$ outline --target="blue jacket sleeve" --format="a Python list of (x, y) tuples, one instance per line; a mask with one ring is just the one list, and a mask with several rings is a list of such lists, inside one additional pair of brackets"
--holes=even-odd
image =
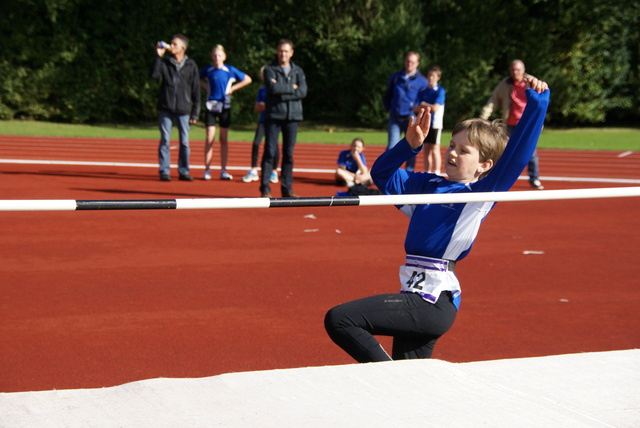
[(405, 183), (411, 174), (400, 168), (403, 163), (420, 152), (422, 148), (422, 146), (417, 150), (413, 150), (404, 137), (400, 142), (390, 149), (381, 154), (374, 163), (371, 169), (371, 175), (374, 182), (380, 191), (386, 194), (403, 194), (405, 189)]
[(527, 104), (522, 116), (510, 137), (503, 153), (491, 172), (474, 186), (477, 191), (507, 191), (512, 187), (528, 163), (535, 149), (543, 127), (550, 97), (550, 90), (546, 90), (540, 94), (531, 89), (526, 90)]

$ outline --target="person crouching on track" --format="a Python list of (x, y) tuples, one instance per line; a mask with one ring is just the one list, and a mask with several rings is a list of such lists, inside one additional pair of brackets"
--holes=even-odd
[[(342, 304), (329, 310), (325, 317), (325, 327), (331, 339), (359, 363), (403, 359), (430, 358), (437, 340), (452, 326), (461, 303), (461, 289), (454, 271), (456, 263), (467, 256), (475, 240), (481, 223), (495, 205), (495, 202), (469, 202), (452, 204), (405, 205), (398, 208), (410, 218), (405, 242), (406, 260), (399, 273), (401, 287), (399, 294), (377, 295)], [(526, 92), (528, 103), (521, 119), (508, 141), (505, 130), (499, 122), (480, 119), (470, 119), (457, 124), (444, 159), (447, 179), (436, 174), (409, 172), (400, 168), (406, 161), (419, 153), (430, 126), (431, 115), (429, 109), (421, 110), (416, 119), (411, 120), (404, 139), (377, 159), (371, 170), (373, 181), (384, 194), (427, 194), (507, 191), (511, 188), (528, 162), (536, 146), (543, 124), (549, 101), (550, 91), (546, 83), (534, 78), (527, 80), (529, 87)], [(382, 347), (374, 335), (393, 336), (393, 345), (391, 357)]]

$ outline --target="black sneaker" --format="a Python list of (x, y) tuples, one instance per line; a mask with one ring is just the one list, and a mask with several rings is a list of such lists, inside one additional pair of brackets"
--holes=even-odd
[(160, 181), (171, 181), (171, 177), (169, 175), (165, 174), (161, 174), (160, 177)]
[(179, 180), (184, 181), (194, 181), (194, 178), (188, 174), (180, 174), (179, 179)]

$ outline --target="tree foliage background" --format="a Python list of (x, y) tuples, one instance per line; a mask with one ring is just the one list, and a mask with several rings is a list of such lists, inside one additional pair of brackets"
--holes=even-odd
[(548, 81), (553, 92), (548, 121), (556, 125), (609, 124), (635, 123), (640, 117), (640, 0), (538, 0), (505, 2), (501, 0), (243, 0), (136, 0), (5, 0), (0, 25), (4, 41), (0, 61), (0, 119), (24, 118), (83, 123), (137, 123), (155, 120), (158, 83), (147, 76), (157, 40), (169, 41), (173, 33), (183, 32), (192, 40), (187, 53), (202, 67), (210, 63), (210, 48), (218, 42), (226, 47), (229, 63), (250, 74), (255, 83), (234, 95), (233, 109), (234, 121), (254, 122), (253, 101), (260, 83), (258, 69), (275, 58), (275, 44), (281, 37), (291, 38), (295, 44), (294, 62), (302, 66), (307, 74), (309, 93), (304, 103), (306, 120), (354, 126), (383, 127), (387, 120), (380, 101), (390, 75), (402, 67), (403, 56), (409, 49), (422, 53), (421, 71), (436, 63), (443, 69), (442, 85), (447, 89), (446, 126), (478, 113), (496, 84), (506, 75), (511, 59), (523, 59), (529, 72)]

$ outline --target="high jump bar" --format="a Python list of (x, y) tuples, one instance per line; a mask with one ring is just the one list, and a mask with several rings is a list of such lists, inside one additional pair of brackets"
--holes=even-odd
[(472, 202), (501, 202), (608, 198), (640, 196), (640, 187), (617, 187), (611, 188), (502, 192), (429, 194), (382, 195), (282, 198), (210, 198), (186, 199), (117, 200), (0, 200), (0, 211), (66, 211), (168, 209), (228, 209), (253, 208), (298, 207), (353, 206), (410, 205), (431, 204), (448, 204)]

